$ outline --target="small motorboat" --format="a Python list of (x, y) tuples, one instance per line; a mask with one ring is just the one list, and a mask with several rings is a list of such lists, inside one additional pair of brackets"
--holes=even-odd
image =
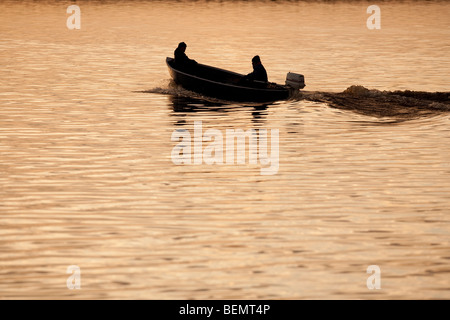
[(271, 102), (288, 99), (297, 91), (305, 87), (303, 75), (288, 72), (286, 80), (286, 85), (280, 85), (275, 83), (246, 80), (244, 75), (230, 71), (225, 70), (201, 64), (185, 68), (180, 68), (176, 66), (173, 58), (166, 57), (166, 62), (171, 76), (174, 82), (186, 89), (203, 95), (228, 101), (245, 102)]

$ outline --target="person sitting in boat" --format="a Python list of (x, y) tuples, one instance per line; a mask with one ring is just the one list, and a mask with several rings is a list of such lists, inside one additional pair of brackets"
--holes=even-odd
[(268, 78), (267, 73), (264, 67), (261, 62), (260, 58), (257, 54), (257, 56), (253, 57), (252, 62), (253, 68), (253, 72), (244, 77), (244, 79), (248, 80), (257, 81), (268, 82)]
[(184, 42), (180, 42), (176, 50), (174, 52), (175, 61), (175, 65), (180, 68), (190, 68), (194, 67), (198, 64), (195, 60), (189, 59), (187, 55), (185, 53), (187, 46)]

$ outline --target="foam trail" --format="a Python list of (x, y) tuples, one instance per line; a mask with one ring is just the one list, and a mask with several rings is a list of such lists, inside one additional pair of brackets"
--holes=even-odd
[(362, 86), (350, 86), (341, 93), (323, 92), (316, 91), (314, 92), (302, 91), (296, 94), (293, 98), (295, 100), (305, 100), (325, 103), (332, 107), (340, 109), (349, 110), (371, 116), (382, 117), (417, 118), (418, 117), (432, 115), (439, 113), (450, 112), (450, 92), (437, 92), (401, 91), (388, 91), (370, 90)]

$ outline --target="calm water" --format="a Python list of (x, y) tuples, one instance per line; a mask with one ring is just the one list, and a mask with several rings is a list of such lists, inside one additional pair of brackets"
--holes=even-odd
[[(272, 81), (282, 83), (288, 71), (304, 73), (309, 94), (320, 92), (339, 93), (354, 84), (377, 90), (449, 91), (450, 64), (450, 3), (443, 1), (381, 1), (381, 30), (369, 30), (366, 26), (368, 1), (338, 2), (207, 1), (186, 2), (127, 1), (77, 2), (81, 9), (81, 31), (66, 28), (67, 3), (0, 1), (0, 298), (260, 299), (450, 298), (450, 196), (450, 116), (445, 104), (420, 102), (427, 115), (377, 117), (370, 112), (300, 99), (258, 107), (198, 100), (172, 85), (164, 61), (182, 40), (188, 44), (187, 54), (198, 61), (243, 73), (251, 72), (251, 57), (259, 53)], [(202, 121), (204, 129), (279, 129), (279, 169), (276, 175), (261, 176), (260, 165), (173, 165), (171, 158), (173, 130), (185, 128), (193, 133), (194, 121)], [(81, 290), (68, 290), (66, 268), (72, 264), (81, 267)], [(367, 266), (378, 265), (381, 269), (381, 290), (367, 290)]]

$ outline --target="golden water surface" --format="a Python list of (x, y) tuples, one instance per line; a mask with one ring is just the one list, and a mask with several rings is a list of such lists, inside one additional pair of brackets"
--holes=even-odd
[[(353, 84), (379, 90), (449, 91), (450, 64), (450, 4), (445, 1), (381, 1), (381, 30), (367, 29), (367, 1), (194, 1), (76, 1), (81, 10), (81, 30), (67, 29), (67, 2), (37, 1), (0, 1), (0, 298), (195, 299), (295, 299), (450, 298), (450, 113), (444, 112), (405, 119), (367, 115), (299, 99), (258, 107), (227, 103), (211, 104), (172, 94), (146, 93), (171, 88), (170, 78), (164, 62), (181, 40), (188, 44), (187, 55), (200, 62), (243, 73), (251, 72), (251, 58), (259, 53), (272, 81), (283, 83), (286, 72), (304, 73), (308, 91), (340, 92)], [(193, 131), (194, 121), (202, 121), (204, 129), (279, 129), (279, 171), (266, 177), (260, 174), (260, 165), (174, 165), (170, 155), (175, 144), (170, 137), (177, 128)], [(381, 290), (369, 290), (366, 283), (370, 264), (381, 268)], [(81, 268), (81, 290), (69, 290), (66, 284), (70, 264)]]

